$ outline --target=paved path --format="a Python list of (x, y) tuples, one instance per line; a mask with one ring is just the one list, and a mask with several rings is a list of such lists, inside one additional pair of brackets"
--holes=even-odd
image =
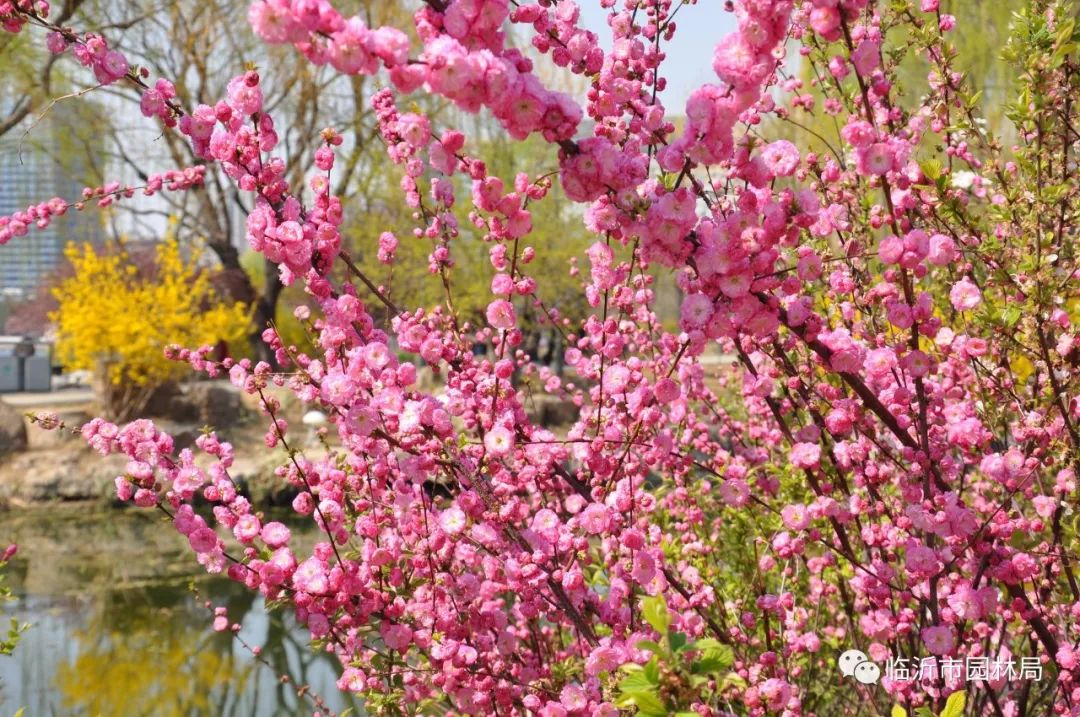
[(0, 394), (0, 401), (17, 408), (35, 408), (44, 409), (89, 404), (95, 399), (92, 390), (88, 388), (76, 388), (74, 389), (66, 389), (49, 392), (25, 392)]

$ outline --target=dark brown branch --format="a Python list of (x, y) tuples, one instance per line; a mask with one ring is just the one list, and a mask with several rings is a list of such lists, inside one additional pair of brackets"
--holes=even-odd
[(387, 308), (395, 314), (401, 314), (403, 310), (394, 303), (363, 273), (346, 252), (342, 251), (339, 255), (341, 259), (350, 270), (383, 304)]

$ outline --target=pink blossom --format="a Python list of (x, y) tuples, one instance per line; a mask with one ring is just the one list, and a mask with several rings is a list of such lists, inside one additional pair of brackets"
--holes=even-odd
[(60, 32), (49, 32), (46, 37), (46, 45), (50, 52), (54, 54), (59, 54), (65, 51), (68, 47), (68, 42)]
[(621, 393), (627, 390), (630, 383), (631, 373), (627, 367), (617, 364), (606, 369), (603, 378), (603, 386), (605, 391), (609, 393)]
[(790, 459), (794, 466), (805, 469), (812, 469), (817, 467), (820, 461), (821, 452), (820, 445), (816, 443), (810, 443), (800, 442), (793, 445), (790, 452)]
[(997, 607), (998, 601), (998, 595), (997, 590), (991, 587), (985, 587), (977, 590), (964, 586), (951, 593), (947, 600), (950, 607), (963, 620), (978, 620), (993, 614)]
[(201, 527), (191, 532), (188, 538), (192, 549), (197, 553), (206, 553), (215, 549), (218, 545), (218, 538), (215, 532), (211, 529), (207, 527)]
[(324, 595), (329, 589), (329, 582), (326, 569), (326, 564), (319, 558), (312, 556), (298, 565), (294, 573), (292, 582), (296, 589), (315, 595)]
[(693, 294), (688, 296), (683, 300), (681, 313), (683, 325), (693, 328), (702, 328), (712, 315), (713, 307), (712, 302), (708, 297), (703, 294)]
[(608, 528), (610, 520), (607, 509), (602, 504), (596, 503), (590, 503), (580, 515), (578, 519), (580, 524), (587, 534), (596, 535), (605, 532)]
[(489, 324), (495, 328), (505, 330), (513, 328), (516, 323), (516, 317), (514, 309), (511, 303), (504, 299), (499, 299), (490, 303), (486, 310), (486, 316)]
[(958, 311), (968, 311), (975, 308), (981, 303), (982, 297), (981, 293), (978, 287), (966, 278), (965, 278), (953, 284), (949, 296), (953, 307)]
[(815, 6), (811, 12), (810, 19), (810, 25), (814, 31), (827, 39), (835, 39), (838, 35), (838, 30), (840, 26), (841, 18), (839, 10), (835, 7), (827, 6)]
[(932, 654), (941, 656), (949, 653), (954, 649), (955, 641), (953, 630), (946, 626), (939, 625), (923, 628), (920, 634), (923, 641), (927, 648)]
[(1051, 496), (1035, 496), (1032, 500), (1036, 513), (1045, 520), (1051, 519), (1059, 503), (1057, 499)]
[(261, 539), (271, 548), (276, 548), (287, 544), (291, 538), (291, 533), (285, 525), (276, 521), (272, 521), (263, 525), (260, 534)]
[(255, 539), (260, 533), (261, 525), (259, 520), (255, 515), (248, 514), (239, 517), (233, 529), (234, 534), (239, 541), (245, 543), (249, 543)]
[(577, 684), (568, 684), (562, 690), (560, 694), (560, 702), (567, 710), (576, 711), (585, 709), (588, 705), (588, 698), (583, 688)]
[(867, 353), (864, 362), (864, 367), (867, 375), (872, 378), (879, 380), (887, 378), (896, 367), (898, 363), (895, 352), (891, 349), (885, 348), (871, 350)]
[(383, 623), (380, 630), (380, 634), (384, 643), (389, 649), (404, 653), (407, 649), (412, 640), (413, 632), (407, 625)]
[(682, 394), (678, 384), (673, 380), (669, 378), (663, 378), (654, 385), (654, 392), (659, 403), (669, 403), (675, 400)]
[(777, 140), (767, 145), (762, 152), (762, 158), (770, 171), (777, 176), (791, 176), (799, 165), (799, 152), (791, 142), (784, 140)]
[(857, 169), (861, 175), (884, 175), (894, 167), (894, 151), (886, 142), (875, 142), (856, 150)]
[(635, 554), (631, 574), (635, 581), (640, 584), (644, 585), (650, 582), (656, 574), (656, 563), (652, 556), (646, 551), (640, 551)]
[(911, 545), (907, 548), (906, 557), (906, 566), (909, 572), (914, 576), (921, 579), (933, 576), (942, 568), (936, 552), (933, 549), (923, 545)]
[(763, 682), (760, 688), (760, 694), (767, 704), (770, 710), (780, 710), (784, 708), (790, 698), (791, 692), (791, 688), (789, 684), (783, 680), (776, 678), (769, 678)]
[(928, 256), (928, 260), (933, 264), (939, 266), (946, 266), (953, 262), (957, 259), (957, 251), (955, 243), (950, 237), (940, 234), (934, 234), (930, 239)]
[(722, 482), (719, 487), (719, 491), (722, 499), (729, 505), (733, 507), (741, 507), (746, 505), (749, 501), (750, 490), (746, 482), (740, 479), (727, 479)]
[(786, 526), (792, 530), (802, 530), (806, 528), (810, 525), (810, 516), (805, 505), (799, 504), (790, 504), (781, 509), (781, 516)]
[(1074, 670), (1080, 663), (1080, 654), (1069, 645), (1065, 645), (1059, 648), (1055, 656), (1055, 660), (1060, 666), (1066, 670)]
[(262, 107), (262, 93), (258, 83), (258, 77), (253, 71), (232, 79), (228, 85), (229, 102), (236, 110), (248, 115), (256, 114)]
[(898, 237), (894, 235), (889, 235), (879, 242), (878, 255), (881, 261), (886, 264), (899, 264), (904, 251), (903, 241)]
[(874, 141), (876, 134), (872, 125), (868, 122), (864, 120), (851, 120), (841, 131), (841, 135), (844, 140), (856, 148), (863, 148), (867, 147)]
[(513, 451), (514, 445), (514, 437), (512, 432), (508, 429), (502, 426), (496, 426), (487, 432), (484, 438), (484, 445), (489, 454), (493, 456), (504, 456)]
[(855, 67), (857, 72), (864, 77), (870, 74), (880, 64), (880, 42), (865, 40), (860, 43), (851, 56), (852, 63)]
[(738, 33), (731, 33), (718, 43), (715, 49), (712, 65), (715, 73), (723, 80), (737, 90), (744, 90), (755, 86), (762, 82), (771, 70), (774, 63), (770, 55), (753, 48)]
[(622, 660), (621, 655), (613, 648), (606, 646), (600, 646), (593, 649), (586, 660), (585, 668), (588, 675), (595, 676), (604, 672), (612, 672), (620, 666)]

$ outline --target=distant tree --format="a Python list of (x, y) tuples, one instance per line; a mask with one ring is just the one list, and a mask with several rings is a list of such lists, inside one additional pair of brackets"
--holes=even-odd
[[(944, 0), (935, 15), (910, 15), (922, 23), (945, 16), (956, 17), (956, 28), (950, 36), (955, 53), (951, 59), (953, 70), (962, 73), (968, 86), (980, 94), (980, 120), (991, 135), (999, 136), (1007, 147), (1013, 130), (1004, 110), (1016, 91), (1016, 75), (1011, 65), (1002, 58), (1002, 51), (1015, 13), (1025, 6), (1024, 0), (1003, 0), (992, 2), (971, 2), (967, 0)], [(782, 118), (771, 117), (766, 120), (770, 128), (767, 134), (791, 139), (820, 153), (831, 154), (844, 144), (839, 135), (842, 124), (826, 110), (820, 85), (827, 85), (831, 94), (843, 83), (823, 69), (836, 54), (836, 47), (816, 36), (808, 43), (814, 62), (803, 61), (790, 73), (802, 83), (800, 90), (812, 101), (799, 103), (798, 108), (785, 108)], [(891, 69), (896, 102), (909, 110), (918, 106), (924, 99), (910, 94), (909, 88), (924, 87), (933, 68), (926, 57), (918, 53), (907, 53), (899, 43), (892, 50)], [(897, 37), (910, 35), (910, 27), (899, 19), (890, 29)]]
[[(526, 334), (522, 347), (530, 348), (539, 342), (541, 332), (553, 330), (553, 321), (560, 326), (567, 320), (576, 326), (586, 315), (588, 307), (576, 268), (579, 262), (587, 267), (585, 234), (580, 212), (568, 199), (551, 175), (539, 181), (550, 190), (544, 200), (529, 204), (532, 228), (520, 248), (531, 246), (536, 250), (528, 272), (538, 280), (535, 295), (514, 299)], [(345, 236), (365, 274), (385, 287), (387, 297), (415, 302), (430, 309), (447, 302), (447, 286), (431, 279), (431, 255), (439, 242), (412, 236), (413, 216), (401, 211), (394, 213), (391, 198), (400, 177), (401, 167), (387, 163), (383, 182), (385, 201), (381, 201), (378, 191), (365, 192), (371, 210), (351, 215), (357, 219), (345, 228)], [(469, 220), (469, 205), (462, 204), (456, 214), (461, 238), (450, 247), (453, 266), (447, 273), (447, 283), (452, 296), (451, 306), (459, 321), (483, 326), (485, 309), (490, 300), (492, 278), (497, 274), (489, 254), (495, 245)], [(503, 176), (513, 176), (513, 168), (523, 162), (540, 167), (546, 159), (544, 143), (535, 137), (522, 142), (513, 142), (499, 133), (485, 132), (475, 147), (465, 148), (485, 157), (491, 170)], [(385, 248), (379, 248), (379, 234), (393, 226), (395, 241), (392, 264), (380, 262), (380, 253), (386, 258)], [(472, 186), (459, 182), (456, 192), (468, 194)]]
[[(48, 102), (53, 91), (56, 77), (58, 56), (45, 53), (19, 34), (3, 33), (0, 37), (0, 95), (0, 137), (12, 131), (44, 106)], [(72, 19), (86, 0), (63, 0), (54, 8), (55, 18), (58, 23), (65, 23)]]
[[(289, 113), (295, 121), (279, 130), (292, 184), (300, 184), (311, 167), (322, 127), (333, 126), (347, 141), (340, 172), (335, 172), (335, 193), (346, 199), (373, 186), (371, 153), (380, 147), (370, 102), (373, 80), (361, 76), (343, 77), (330, 67), (317, 67), (289, 50), (265, 45), (249, 32), (236, 33), (235, 28), (247, 26), (248, 4), (222, 0), (193, 3), (160, 3), (153, 0), (64, 0), (62, 11), (53, 17), (62, 23), (75, 18), (101, 31), (124, 29), (123, 40), (118, 46), (133, 63), (155, 75), (175, 77), (177, 101), (186, 106), (214, 103), (223, 94), (230, 75), (225, 69), (248, 64), (268, 79), (267, 110)], [(201, 242), (218, 258), (231, 298), (253, 306), (249, 343), (260, 358), (273, 362), (273, 355), (260, 339), (262, 331), (276, 319), (276, 306), (283, 290), (275, 265), (259, 272), (257, 284), (241, 262), (245, 233), (244, 218), (252, 207), (225, 174), (215, 168), (200, 189), (140, 207), (119, 207), (113, 214), (113, 232), (158, 237), (167, 218), (176, 217), (175, 235), (181, 243)], [(115, 177), (122, 166), (134, 185), (163, 168), (204, 164), (180, 134), (146, 132), (139, 108), (141, 89), (121, 82), (85, 96), (93, 102), (79, 101), (77, 115), (66, 120), (63, 148), (44, 147), (60, 161), (83, 160), (79, 168), (87, 185), (99, 184), (106, 176)], [(37, 118), (54, 112), (53, 99), (68, 104), (69, 95), (89, 88), (77, 85), (58, 87), (52, 79), (72, 60), (34, 48), (23, 34), (0, 34), (0, 96), (15, 97), (12, 109), (0, 104), (0, 129), (26, 131)], [(410, 11), (397, 3), (355, 0), (341, 3), (343, 9), (361, 13), (372, 24), (402, 21)], [(151, 151), (133, 153), (130, 148), (134, 138), (145, 139)], [(21, 141), (33, 143), (37, 134), (31, 129)]]

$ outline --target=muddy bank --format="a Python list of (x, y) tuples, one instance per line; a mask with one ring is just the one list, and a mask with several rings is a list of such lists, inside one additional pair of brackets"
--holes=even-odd
[[(0, 450), (0, 507), (14, 508), (45, 503), (85, 501), (113, 502), (116, 476), (123, 475), (127, 460), (122, 455), (103, 456), (89, 449), (77, 431), (95, 412), (93, 406), (68, 407), (54, 412), (64, 424), (65, 429), (46, 431), (33, 424), (29, 417), (40, 409), (21, 407), (16, 411), (0, 403), (8, 425), (13, 415), (24, 423), (21, 432), (9, 424), (5, 435), (14, 438), (5, 442), (6, 450)], [(236, 460), (230, 474), (242, 489), (258, 502), (269, 505), (291, 497), (278, 494), (281, 482), (273, 474), (273, 467), (285, 459), (284, 452), (268, 450), (263, 443), (261, 421), (251, 401), (225, 381), (194, 383), (160, 410), (172, 417), (153, 419), (160, 428), (174, 437), (177, 450), (193, 445), (200, 434), (210, 426), (236, 447)]]
[[(24, 414), (37, 412), (31, 409), (20, 409), (17, 417), (25, 421), (25, 432), (10, 426), (9, 434), (19, 437), (6, 451), (0, 451), (0, 509), (60, 502), (97, 501), (107, 504), (113, 502), (116, 476), (124, 474), (127, 458), (117, 455), (104, 457), (88, 448), (76, 430), (92, 416), (93, 407), (77, 407), (56, 412), (69, 430), (45, 431), (31, 422)], [(196, 384), (194, 390), (186, 390), (182, 401), (168, 407), (170, 419), (154, 419), (157, 425), (175, 438), (177, 450), (193, 445), (203, 430), (212, 425), (220, 436), (234, 445), (236, 459), (229, 473), (242, 491), (259, 507), (288, 506), (296, 490), (274, 474), (274, 469), (289, 459), (283, 448), (269, 449), (264, 444), (266, 418), (259, 415), (251, 398), (242, 394), (226, 382), (213, 381)], [(569, 425), (577, 418), (578, 409), (572, 403), (541, 395), (530, 396), (525, 403), (526, 411), (535, 423), (556, 430)], [(312, 429), (302, 424), (302, 416), (307, 408), (286, 391), (280, 391), (282, 414), (291, 427), (290, 444), (296, 448), (303, 448), (310, 457), (317, 457), (326, 450), (313, 439)]]
[[(124, 474), (127, 458), (116, 455), (104, 457), (88, 448), (81, 441), (72, 441), (49, 449), (27, 451), (9, 456), (0, 463), (0, 506), (11, 508), (54, 502), (91, 501), (112, 502), (115, 490), (115, 477)], [(286, 456), (262, 448), (261, 453), (254, 455), (247, 455), (239, 451), (230, 473), (240, 489), (259, 505), (278, 505), (291, 500), (291, 494), (272, 471)]]

